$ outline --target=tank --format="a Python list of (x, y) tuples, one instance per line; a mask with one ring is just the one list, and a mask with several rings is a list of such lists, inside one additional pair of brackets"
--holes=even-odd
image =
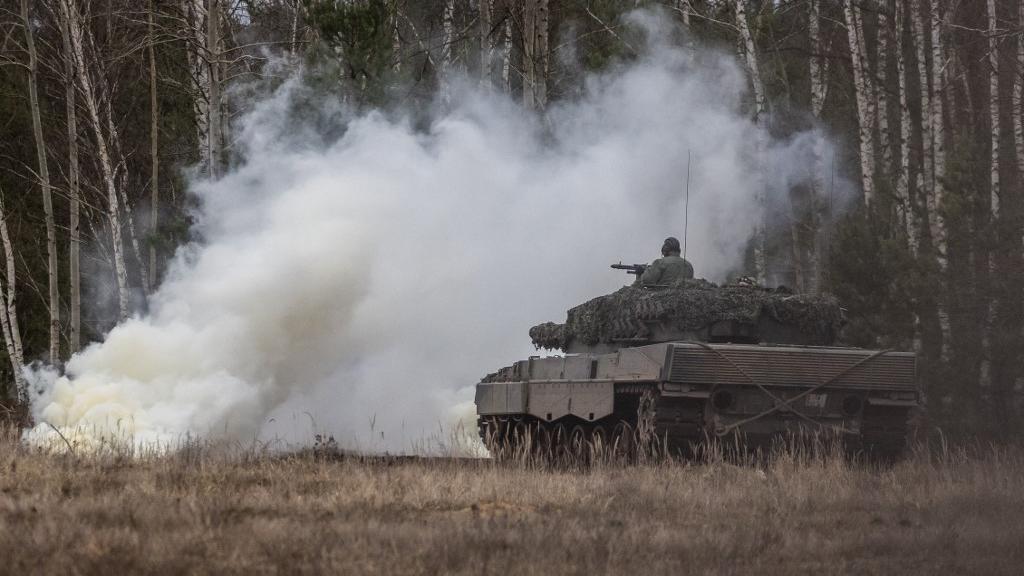
[[(767, 289), (747, 280), (720, 286), (705, 280), (686, 280), (674, 286), (644, 287), (634, 284), (569, 309), (565, 323), (542, 323), (529, 330), (534, 346), (556, 354), (523, 359), (486, 376), (477, 384), (475, 398), (480, 436), (495, 458), (528, 452), (549, 456), (589, 452), (596, 448), (626, 455), (653, 453), (687, 457), (709, 441), (723, 441), (724, 445), (761, 448), (781, 439), (824, 435), (838, 438), (849, 451), (887, 459), (899, 457), (906, 447), (910, 414), (919, 404), (915, 353), (887, 350), (873, 350), (837, 345), (845, 319), (839, 303), (830, 295), (802, 295), (783, 288)], [(612, 265), (640, 276), (643, 265)]]

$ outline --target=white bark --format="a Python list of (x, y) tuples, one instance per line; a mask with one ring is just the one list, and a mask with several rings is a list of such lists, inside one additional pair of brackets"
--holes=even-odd
[(54, 215), (51, 186), (45, 142), (43, 136), (38, 93), (38, 58), (35, 46), (32, 21), (30, 17), (28, 0), (21, 0), (21, 13), (29, 59), (29, 84), (30, 108), (38, 166), (38, 175), (42, 194), (47, 241), (47, 252), (49, 327), (49, 362), (55, 365), (60, 362), (60, 309), (56, 229)]
[[(150, 148), (151, 162), (150, 203), (150, 219), (149, 226), (151, 236), (155, 236), (159, 225), (159, 132), (158, 83), (155, 49), (154, 15), (155, 7), (155, 0), (149, 0), (148, 27), (149, 43), (148, 50), (150, 85)], [(151, 241), (149, 248), (149, 259), (147, 289), (151, 290), (156, 286), (157, 276), (157, 259), (155, 242)]]
[(898, 200), (901, 220), (907, 238), (908, 248), (912, 256), (916, 256), (919, 246), (916, 217), (909, 188), (910, 176), (910, 138), (912, 126), (910, 117), (903, 35), (905, 20), (905, 3), (899, 0), (895, 4), (895, 52), (897, 76), (898, 96), (900, 114), (899, 165), (896, 186), (896, 195)]
[(844, 0), (844, 10), (853, 71), (857, 111), (861, 175), (864, 203), (865, 207), (870, 208), (874, 199), (875, 155), (873, 133), (873, 121), (875, 117), (873, 102), (873, 92), (868, 72), (864, 49), (863, 30), (858, 8), (852, 0)]
[(68, 352), (69, 356), (78, 352), (80, 348), (81, 326), (80, 254), (80, 193), (79, 189), (80, 177), (78, 149), (78, 136), (75, 79), (75, 68), (70, 37), (66, 20), (61, 18), (60, 26), (61, 30), (65, 73), (64, 80), (66, 104), (66, 120), (68, 144), (68, 184), (69, 218), (68, 230), (69, 236), (69, 301)]
[(60, 0), (60, 13), (68, 27), (78, 80), (88, 116), (90, 127), (96, 141), (96, 151), (99, 161), (106, 194), (109, 223), (111, 234), (119, 303), (119, 319), (127, 319), (129, 308), (127, 274), (123, 252), (119, 198), (107, 138), (100, 115), (98, 94), (89, 73), (89, 63), (86, 59), (83, 34), (87, 33), (81, 20), (77, 0)]
[[(1016, 52), (1016, 72), (1014, 76), (1012, 100), (1012, 124), (1014, 139), (1015, 154), (1019, 176), (1024, 178), (1024, 117), (1022, 109), (1024, 105), (1024, 34), (1018, 34)], [(1024, 0), (1020, 0), (1018, 7), (1019, 29), (1024, 30)]]
[[(814, 143), (813, 152), (811, 207), (810, 241), (806, 291), (816, 295), (820, 290), (821, 265), (822, 257), (822, 244), (819, 239), (821, 218), (820, 211), (820, 200), (825, 194), (825, 138), (817, 138)], [(811, 110), (816, 122), (821, 122), (828, 88), (826, 61), (822, 54), (820, 27), (820, 0), (810, 0), (810, 12), (808, 22), (808, 28), (811, 54), (809, 60), (810, 92)]]
[(945, 183), (946, 162), (945, 157), (944, 112), (945, 77), (943, 36), (944, 24), (940, 10), (940, 0), (931, 0), (930, 8), (931, 24), (931, 84), (932, 88), (931, 109), (932, 150), (934, 171), (933, 204), (935, 209), (933, 218), (934, 224), (932, 231), (938, 261), (941, 269), (945, 269), (946, 238), (945, 223), (942, 211)]
[[(1000, 87), (996, 8), (995, 0), (987, 0), (988, 45), (989, 51), (988, 59), (989, 69), (989, 106), (990, 128), (990, 206), (993, 223), (998, 219), (1000, 206), (1000, 170), (999, 147), (1000, 124), (999, 93)], [(990, 255), (990, 269), (994, 269), (994, 255)]]
[[(892, 142), (889, 124), (888, 61), (891, 29), (889, 19), (884, 11), (878, 11), (878, 30), (876, 70), (877, 81), (875, 87), (877, 96), (876, 115), (876, 122), (881, 150), (881, 169), (884, 179), (888, 182), (893, 173)], [(864, 57), (867, 58), (867, 53), (863, 52)]]
[(503, 54), (502, 77), (502, 82), (506, 92), (511, 94), (511, 77), (510, 73), (511, 67), (512, 41), (512, 24), (510, 15), (506, 14), (504, 25), (504, 39)]
[(16, 274), (13, 248), (8, 231), (6, 220), (7, 215), (2, 200), (4, 194), (0, 191), (0, 238), (3, 244), (6, 263), (6, 279), (7, 283), (6, 290), (0, 281), (0, 325), (2, 329), (6, 348), (11, 364), (19, 400), (23, 402), (27, 400), (27, 392), (22, 373), (24, 359), (15, 298), (16, 290)]
[(209, 142), (207, 163), (210, 177), (216, 179), (220, 174), (220, 166), (222, 158), (221, 82), (220, 55), (219, 51), (220, 37), (220, 0), (209, 0), (206, 18), (206, 29), (207, 37), (206, 44), (207, 52), (209, 101), (207, 109), (208, 113)]
[(525, 108), (543, 110), (547, 103), (548, 50), (549, 4), (548, 0), (526, 0), (523, 4), (523, 101)]
[(931, 192), (934, 185), (934, 160), (932, 153), (931, 105), (931, 92), (929, 80), (929, 68), (926, 56), (927, 39), (922, 18), (922, 10), (920, 0), (910, 0), (911, 24), (911, 36), (915, 49), (920, 90), (921, 130), (922, 149), (921, 154), (921, 170), (918, 175), (917, 184), (918, 199), (926, 213), (926, 218), (932, 235), (937, 225), (934, 220), (937, 216), (937, 211), (934, 205), (934, 196)]
[(763, 177), (761, 176), (763, 169), (764, 139), (763, 134), (766, 106), (764, 89), (759, 71), (756, 47), (747, 18), (745, 0), (735, 0), (736, 22), (743, 59), (750, 77), (754, 96), (754, 121), (757, 127), (756, 144), (757, 180), (754, 185), (757, 205), (761, 215), (755, 228), (753, 250), (755, 273), (758, 282), (763, 285), (767, 284), (766, 226), (764, 222), (766, 203)]
[(481, 86), (489, 86), (491, 81), (491, 71), (494, 45), (491, 39), (492, 16), (493, 0), (478, 0), (479, 4), (480, 48), (480, 82)]

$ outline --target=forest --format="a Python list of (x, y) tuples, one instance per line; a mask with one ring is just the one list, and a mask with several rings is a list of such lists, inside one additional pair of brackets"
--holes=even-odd
[[(1, 0), (0, 15), (0, 227), (4, 258), (0, 270), (0, 321), (6, 358), (0, 365), (0, 419), (30, 425), (30, 386), (21, 367), (36, 361), (58, 367), (128, 317), (147, 309), (178, 248), (194, 241), (195, 204), (189, 182), (222, 178), (246, 160), (239, 142), (239, 119), (288, 78), (300, 73), (312, 100), (330, 94), (355, 110), (414, 111), (450, 97), (453, 84), (468, 81), (504, 94), (538, 117), (583, 93), (589, 76), (640, 58), (643, 31), (630, 24), (637, 9), (670, 23), (671, 42), (716, 50), (734, 57), (747, 77), (742, 109), (751, 124), (780, 139), (813, 128), (828, 135), (835, 147), (816, 149), (807, 182), (782, 192), (785, 202), (772, 202), (747, 242), (746, 257), (730, 274), (809, 293), (834, 293), (847, 311), (846, 344), (916, 351), (926, 407), (919, 429), (961, 438), (1010, 439), (1023, 430), (1024, 396), (1024, 1), (999, 0)], [(853, 182), (856, 196), (839, 209), (830, 199), (837, 180)]]

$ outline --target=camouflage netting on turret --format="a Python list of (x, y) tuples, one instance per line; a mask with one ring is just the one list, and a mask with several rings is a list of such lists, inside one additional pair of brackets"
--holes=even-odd
[(705, 280), (688, 280), (677, 287), (651, 290), (633, 286), (627, 286), (611, 294), (595, 298), (568, 311), (567, 321), (563, 324), (551, 323), (540, 324), (530, 329), (530, 337), (537, 348), (566, 350), (573, 341), (590, 346), (602, 343), (642, 340), (648, 337), (648, 326), (653, 323), (661, 323), (681, 332), (701, 332), (715, 322), (731, 320), (755, 325), (764, 316), (786, 326), (793, 326), (808, 336), (809, 340), (825, 344), (831, 343), (844, 321), (837, 301), (831, 296), (796, 295), (786, 291), (739, 285), (718, 286)]

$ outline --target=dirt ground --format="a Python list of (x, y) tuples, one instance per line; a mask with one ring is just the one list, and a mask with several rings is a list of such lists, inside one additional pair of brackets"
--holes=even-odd
[(922, 455), (888, 468), (857, 467), (835, 457), (806, 458), (786, 454), (763, 466), (737, 466), (719, 461), (638, 466), (602, 465), (568, 470), (481, 460), (321, 458), (311, 453), (287, 457), (193, 447), (167, 456), (128, 457), (114, 453), (88, 456), (38, 454), (9, 439), (0, 443), (0, 574), (237, 573), (452, 574), (1020, 574), (1024, 565), (1024, 450), (986, 449), (977, 457), (962, 452)]

